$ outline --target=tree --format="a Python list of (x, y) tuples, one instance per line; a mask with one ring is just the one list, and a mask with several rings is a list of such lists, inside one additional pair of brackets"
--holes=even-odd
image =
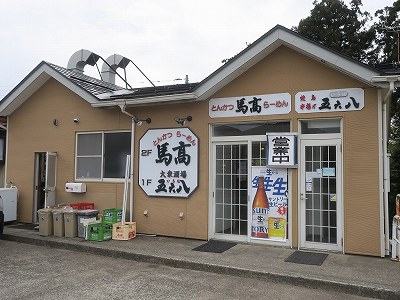
[(321, 0), (321, 2), (313, 1), (314, 6), (309, 17), (302, 19), (297, 27), (291, 28), (302, 35), (322, 44), (327, 47), (360, 61), (369, 62), (374, 59), (373, 43), (375, 36), (374, 28), (367, 28), (368, 23), (371, 19), (371, 15), (367, 12), (362, 12), (360, 8), (362, 5), (362, 0), (352, 0), (350, 3), (350, 8), (341, 0)]
[[(392, 6), (388, 6), (375, 12), (376, 22), (369, 27), (371, 17), (368, 12), (361, 12), (360, 6), (362, 6), (361, 0), (351, 0), (349, 9), (342, 0), (321, 0), (320, 2), (314, 1), (310, 16), (300, 21), (298, 26), (291, 28), (300, 34), (359, 61), (372, 64), (376, 67), (383, 65), (387, 68), (399, 73), (400, 69), (399, 53), (400, 49), (400, 0), (395, 1)], [(391, 190), (389, 196), (389, 221), (395, 215), (395, 196), (400, 193), (400, 108), (399, 104), (400, 94), (400, 88), (392, 94), (391, 105), (391, 124), (388, 149), (391, 154)]]
[[(385, 66), (400, 71), (399, 50), (400, 20), (399, 16), (400, 8), (400, 0), (396, 0), (393, 4), (377, 11), (375, 15), (379, 20), (373, 25), (377, 33), (376, 38), (376, 49), (377, 61)], [(390, 177), (391, 183), (389, 198), (389, 207), (390, 221), (395, 214), (395, 203), (396, 195), (400, 193), (400, 109), (399, 105), (400, 93), (400, 89), (396, 89), (395, 93), (393, 93), (391, 101), (391, 115), (390, 134), (388, 146), (388, 149), (391, 154), (391, 173)]]
[(374, 28), (376, 31), (376, 49), (377, 61), (380, 63), (399, 63), (399, 42), (400, 22), (400, 18), (399, 14), (400, 10), (400, 0), (393, 2), (393, 6), (388, 6), (382, 9), (378, 10), (375, 14), (379, 21), (374, 24)]

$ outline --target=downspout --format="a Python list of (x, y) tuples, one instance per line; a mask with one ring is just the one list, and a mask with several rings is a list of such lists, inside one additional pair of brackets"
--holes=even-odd
[(126, 106), (126, 104), (120, 104), (119, 106), (121, 110), (121, 112), (131, 117), (131, 155), (130, 176), (130, 198), (129, 196), (130, 201), (129, 205), (130, 211), (130, 222), (134, 221), (133, 220), (133, 188), (134, 188), (133, 184), (134, 164), (134, 153), (135, 133), (135, 116), (132, 115), (125, 110)]
[(4, 174), (4, 186), (2, 187), (6, 188), (7, 186), (7, 179), (8, 171), (7, 173), (8, 165), (8, 156), (9, 150), (8, 152), (9, 142), (8, 143), (9, 136), (8, 132), (9, 120), (9, 116), (7, 116), (6, 127), (2, 126), (3, 129), (6, 130), (6, 137), (5, 141), (6, 145), (5, 150), (5, 160), (4, 169), (5, 167)]
[(389, 200), (388, 198), (390, 180), (388, 175), (390, 170), (389, 169), (389, 165), (387, 155), (388, 151), (387, 146), (388, 140), (387, 136), (388, 132), (387, 127), (387, 102), (389, 98), (390, 98), (394, 91), (394, 86), (395, 80), (389, 80), (389, 89), (386, 95), (383, 100), (382, 111), (382, 127), (383, 133), (382, 131), (383, 145), (383, 171), (384, 203), (384, 213), (385, 225), (384, 223), (385, 229), (385, 255), (389, 255), (389, 249), (390, 245), (389, 240)]

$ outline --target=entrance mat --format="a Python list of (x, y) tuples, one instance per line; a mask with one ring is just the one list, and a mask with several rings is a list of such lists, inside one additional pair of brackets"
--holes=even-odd
[(328, 255), (329, 254), (311, 252), (297, 251), (295, 251), (295, 252), (285, 259), (285, 262), (289, 262), (301, 264), (314, 265), (321, 266)]
[(27, 230), (36, 230), (38, 229), (38, 225), (36, 224), (32, 224), (24, 223), (22, 224), (8, 225), (7, 228), (24, 229)]
[(210, 240), (210, 241), (191, 250), (196, 251), (207, 252), (218, 253), (222, 253), (238, 244), (233, 242), (220, 241), (214, 240)]

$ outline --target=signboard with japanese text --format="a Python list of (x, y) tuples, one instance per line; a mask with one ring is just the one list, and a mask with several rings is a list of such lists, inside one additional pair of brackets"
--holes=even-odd
[(267, 141), (267, 165), (274, 167), (297, 168), (297, 133), (292, 133), (266, 133)]
[(214, 98), (209, 101), (209, 115), (211, 118), (228, 117), (237, 117), (261, 115), (267, 115), (288, 114), (291, 110), (291, 95), (288, 93), (281, 93), (279, 94), (272, 94), (248, 96), (243, 96), (223, 98)]
[(333, 112), (354, 111), (361, 110), (364, 106), (364, 90), (360, 88), (350, 88), (348, 89), (326, 90), (298, 92), (295, 96), (295, 108), (296, 112), (301, 113)]
[[(287, 237), (287, 222), (288, 200), (288, 169), (280, 168), (272, 168), (257, 166), (252, 168), (252, 177), (251, 192), (252, 206), (250, 220), (252, 220), (251, 231), (252, 233), (251, 238), (270, 240), (286, 241)], [(268, 201), (268, 207), (265, 212), (265, 214), (261, 214), (257, 211), (256, 196), (258, 187), (259, 177), (263, 177), (264, 181), (264, 188)], [(257, 226), (259, 223), (264, 224), (265, 228), (263, 230), (268, 234), (264, 237), (254, 237), (258, 234), (252, 234), (258, 231)]]
[(148, 130), (140, 140), (139, 159), (139, 185), (148, 196), (177, 197), (185, 198), (189, 197), (198, 186), (198, 157), (199, 141), (196, 135), (188, 128), (182, 128), (160, 129)]

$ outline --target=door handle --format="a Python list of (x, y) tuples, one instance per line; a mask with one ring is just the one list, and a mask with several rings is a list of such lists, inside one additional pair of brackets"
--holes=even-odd
[(306, 198), (302, 192), (300, 195), (300, 198), (302, 201), (307, 200), (307, 196)]

